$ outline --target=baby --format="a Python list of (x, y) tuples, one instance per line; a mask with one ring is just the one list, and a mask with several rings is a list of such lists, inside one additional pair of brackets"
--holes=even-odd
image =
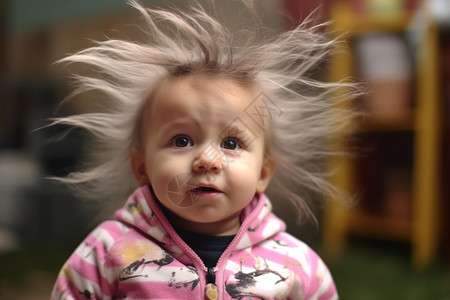
[[(321, 148), (326, 136), (339, 128), (329, 120), (335, 109), (330, 99), (333, 92), (344, 84), (318, 82), (308, 77), (311, 70), (327, 53), (332, 45), (318, 29), (301, 26), (270, 41), (264, 40), (258, 21), (246, 41), (237, 47), (225, 27), (196, 4), (187, 12), (146, 9), (136, 2), (129, 1), (145, 19), (146, 44), (120, 40), (109, 40), (70, 56), (62, 61), (89, 64), (98, 71), (99, 77), (79, 76), (80, 92), (95, 90), (104, 94), (109, 106), (106, 112), (76, 115), (54, 121), (81, 127), (93, 133), (102, 149), (101, 155), (96, 155), (92, 167), (61, 180), (78, 187), (93, 198), (112, 200), (131, 193), (123, 208), (117, 210), (114, 221), (105, 221), (91, 232), (62, 267), (53, 290), (52, 299), (338, 299), (337, 293), (329, 271), (317, 254), (302, 242), (285, 232), (285, 224), (271, 212), (272, 204), (264, 193), (269, 186), (276, 203), (288, 197), (305, 217), (311, 214), (304, 197), (297, 195), (298, 191), (328, 192), (331, 188), (322, 177), (316, 161), (327, 152)], [(256, 17), (256, 10), (250, 1), (242, 1), (252, 16)]]

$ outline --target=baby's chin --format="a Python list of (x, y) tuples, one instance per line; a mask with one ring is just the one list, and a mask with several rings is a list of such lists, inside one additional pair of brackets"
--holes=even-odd
[(190, 231), (208, 235), (222, 235), (235, 234), (240, 226), (240, 217), (241, 211), (235, 212), (230, 215), (226, 216), (217, 217), (217, 213), (210, 212), (198, 213), (198, 209), (194, 208), (189, 209), (186, 213), (174, 212), (167, 208), (168, 218), (174, 225), (183, 229)]

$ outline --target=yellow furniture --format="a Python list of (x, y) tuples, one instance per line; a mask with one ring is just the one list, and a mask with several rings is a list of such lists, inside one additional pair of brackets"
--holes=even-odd
[[(345, 249), (348, 234), (355, 234), (377, 238), (410, 242), (412, 249), (412, 264), (418, 268), (424, 267), (433, 261), (437, 253), (439, 228), (440, 174), (440, 113), (439, 48), (439, 35), (437, 26), (433, 22), (425, 20), (422, 26), (422, 35), (416, 63), (417, 67), (416, 83), (414, 87), (415, 99), (413, 120), (403, 120), (390, 127), (384, 127), (379, 130), (392, 130), (411, 129), (414, 133), (414, 141), (412, 175), (412, 212), (411, 221), (396, 219), (361, 213), (357, 208), (358, 204), (350, 205), (330, 199), (325, 210), (323, 243), (326, 251), (330, 254), (338, 254)], [(355, 76), (356, 61), (348, 47), (351, 39), (363, 34), (405, 32), (413, 16), (405, 12), (384, 20), (376, 16), (363, 16), (355, 14), (345, 3), (341, 3), (332, 8), (333, 23), (331, 27), (333, 34), (340, 38), (347, 49), (336, 49), (332, 54), (329, 77), (334, 82)], [(352, 178), (355, 171), (355, 163), (351, 156), (335, 157), (329, 161), (330, 170), (335, 170), (330, 179), (335, 186), (349, 195), (353, 195), (357, 189)], [(341, 136), (334, 137), (332, 144), (339, 151), (349, 151), (345, 136), (349, 133), (343, 132)], [(368, 130), (377, 130), (376, 127)]]

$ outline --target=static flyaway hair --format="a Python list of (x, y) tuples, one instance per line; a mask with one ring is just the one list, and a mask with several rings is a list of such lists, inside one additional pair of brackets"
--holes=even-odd
[[(102, 94), (107, 104), (106, 111), (81, 114), (56, 119), (52, 124), (64, 124), (85, 129), (93, 135), (97, 146), (89, 162), (81, 172), (74, 172), (59, 180), (68, 184), (89, 198), (108, 201), (122, 199), (133, 191), (137, 186), (130, 164), (129, 150), (139, 144), (136, 133), (141, 110), (160, 80), (198, 74), (218, 75), (246, 84), (256, 84), (262, 92), (253, 113), (253, 117), (265, 117), (270, 123), (269, 153), (278, 159), (277, 171), (269, 187), (269, 194), (276, 206), (281, 199), (290, 199), (302, 216), (313, 216), (308, 205), (309, 199), (318, 199), (317, 195), (329, 194), (333, 189), (327, 181), (323, 168), (323, 159), (336, 153), (325, 147), (328, 137), (342, 129), (347, 118), (340, 118), (338, 102), (346, 101), (357, 91), (352, 83), (331, 83), (314, 80), (314, 68), (321, 64), (335, 44), (324, 32), (327, 24), (314, 25), (308, 20), (301, 25), (276, 37), (266, 37), (253, 2), (244, 0), (240, 1), (252, 17), (254, 26), (238, 33), (247, 37), (236, 43), (236, 39), (225, 26), (199, 4), (194, 4), (186, 11), (146, 8), (134, 0), (130, 0), (129, 4), (139, 11), (144, 21), (141, 29), (146, 38), (140, 42), (114, 39), (98, 42), (93, 46), (61, 60), (60, 62), (85, 64), (93, 70), (89, 75), (74, 75), (77, 88), (71, 96), (93, 91)], [(336, 91), (344, 87), (349, 91), (337, 98)]]

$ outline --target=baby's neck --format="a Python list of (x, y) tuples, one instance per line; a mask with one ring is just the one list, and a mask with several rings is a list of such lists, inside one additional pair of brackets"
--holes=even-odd
[(188, 231), (199, 234), (213, 236), (224, 236), (235, 235), (238, 231), (240, 227), (240, 218), (239, 214), (234, 215), (226, 219), (217, 222), (207, 223), (202, 223), (194, 222), (187, 220), (181, 218), (173, 214), (167, 216), (171, 223), (176, 227)]

